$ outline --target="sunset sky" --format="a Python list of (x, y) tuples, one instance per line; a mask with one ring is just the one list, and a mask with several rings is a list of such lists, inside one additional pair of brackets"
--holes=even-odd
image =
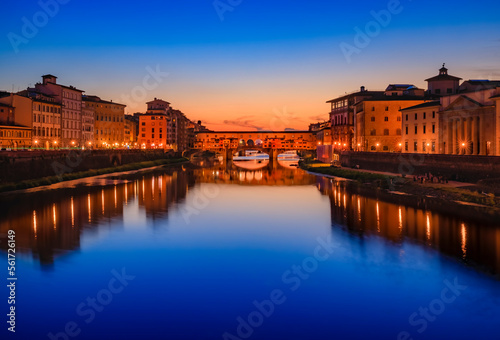
[[(420, 87), (426, 87), (424, 79), (436, 75), (444, 61), (451, 74), (466, 79), (500, 79), (500, 2), (491, 0), (483, 1), (479, 4), (471, 1), (345, 1), (271, 1), (244, 0), (234, 7), (226, 0), (216, 2), (209, 0), (136, 2), (132, 5), (117, 2), (110, 4), (96, 1), (60, 0), (63, 4), (54, 1), (45, 9), (36, 1), (11, 1), (3, 3), (0, 48), (0, 90), (17, 91), (41, 81), (41, 75), (49, 73), (57, 76), (60, 83), (73, 86), (106, 99), (126, 104), (128, 113), (146, 111), (145, 102), (157, 97), (171, 102), (173, 107), (182, 110), (191, 120), (202, 120), (209, 128), (217, 130), (265, 129), (282, 130), (286, 128), (307, 129), (309, 123), (327, 119), (330, 106), (324, 102), (365, 85), (369, 90), (384, 89), (390, 83), (412, 83)], [(372, 29), (370, 41), (355, 45), (356, 30), (366, 33), (367, 25)], [(381, 14), (381, 24), (376, 24), (373, 14), (389, 8), (393, 10), (390, 18)], [(348, 44), (357, 49), (347, 58), (340, 48)], [(157, 68), (160, 72), (143, 83), (144, 78)]]

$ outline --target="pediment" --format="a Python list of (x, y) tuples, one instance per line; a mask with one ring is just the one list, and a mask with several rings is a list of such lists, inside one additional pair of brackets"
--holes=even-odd
[(447, 107), (442, 111), (452, 111), (471, 110), (476, 109), (484, 107), (482, 104), (464, 95), (461, 95), (456, 99)]

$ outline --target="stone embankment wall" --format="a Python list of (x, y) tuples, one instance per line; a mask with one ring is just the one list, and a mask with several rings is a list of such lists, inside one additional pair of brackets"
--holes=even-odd
[(132, 163), (148, 161), (177, 156), (172, 152), (167, 154), (162, 150), (59, 150), (57, 151), (13, 151), (9, 152), (3, 151), (0, 152), (0, 184), (6, 183), (51, 176), (57, 176), (62, 174), (104, 168)]

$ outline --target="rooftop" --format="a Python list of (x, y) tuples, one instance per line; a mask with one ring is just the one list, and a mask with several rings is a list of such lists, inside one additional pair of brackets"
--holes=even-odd
[(422, 108), (431, 107), (440, 106), (440, 101), (430, 101), (432, 102), (428, 102), (420, 104), (402, 109), (400, 111), (410, 110), (414, 109), (418, 109)]

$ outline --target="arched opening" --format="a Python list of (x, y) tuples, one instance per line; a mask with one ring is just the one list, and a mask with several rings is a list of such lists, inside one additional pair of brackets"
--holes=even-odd
[(247, 142), (247, 146), (253, 147), (254, 145), (255, 147), (255, 144), (253, 140), (251, 139), (250, 138)]
[(241, 139), (240, 138), (239, 145), (240, 146), (245, 146), (246, 145), (245, 140)]
[(257, 146), (262, 147), (263, 145), (263, 143), (261, 139), (257, 139), (255, 142), (255, 146)]

